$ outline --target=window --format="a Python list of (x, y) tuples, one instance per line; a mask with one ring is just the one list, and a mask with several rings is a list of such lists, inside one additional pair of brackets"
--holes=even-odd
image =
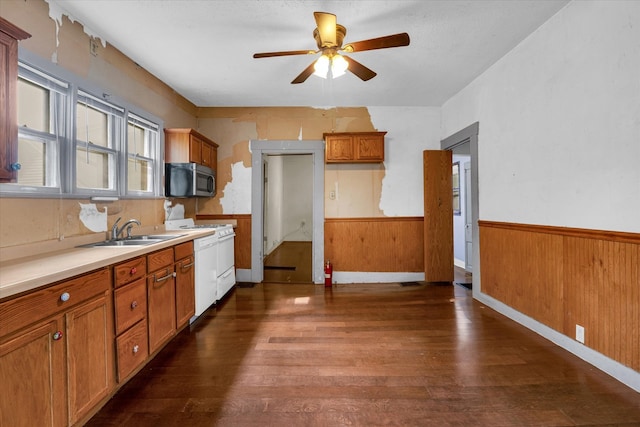
[(59, 161), (63, 143), (66, 139), (66, 126), (69, 85), (24, 64), (20, 64), (17, 88), (18, 98), (18, 162), (21, 167), (17, 173), (17, 183), (24, 187), (40, 187), (45, 191), (59, 191), (61, 186)]
[(127, 137), (127, 194), (136, 194), (153, 193), (156, 174), (155, 159), (158, 155), (157, 153), (159, 145), (159, 135), (158, 126), (132, 114), (128, 116)]
[(161, 137), (162, 121), (126, 103), (113, 101), (99, 89), (71, 74), (56, 67), (56, 76), (48, 72), (52, 65), (33, 56), (28, 62), (21, 58), (30, 54), (22, 53), (19, 63), (18, 94), (18, 161), (21, 167), (17, 174), (17, 183), (0, 183), (0, 192), (4, 194), (45, 196), (54, 193), (66, 196), (158, 197), (162, 195), (162, 162)]

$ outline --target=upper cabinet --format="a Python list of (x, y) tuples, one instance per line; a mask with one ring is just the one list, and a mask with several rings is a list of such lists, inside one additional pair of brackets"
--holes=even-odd
[(352, 132), (350, 133), (327, 133), (323, 134), (326, 145), (325, 149), (326, 159), (326, 163), (379, 163), (384, 161), (384, 137), (387, 132)]
[(12, 182), (16, 180), (16, 172), (20, 167), (17, 156), (18, 147), (17, 106), (18, 50), (18, 40), (29, 39), (30, 35), (4, 19), (0, 17), (0, 182)]
[(182, 163), (193, 162), (210, 168), (215, 171), (217, 168), (217, 152), (218, 144), (194, 130), (189, 128), (181, 128), (179, 129), (165, 129), (165, 162), (170, 163)]

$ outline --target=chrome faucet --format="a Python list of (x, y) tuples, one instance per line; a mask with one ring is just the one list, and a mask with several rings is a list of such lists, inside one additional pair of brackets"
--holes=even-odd
[(115, 222), (111, 230), (111, 240), (117, 240), (118, 238), (126, 228), (127, 232), (127, 238), (131, 237), (130, 232), (131, 234), (132, 224), (142, 225), (137, 219), (131, 219), (124, 223), (122, 227), (118, 228), (118, 224), (122, 217), (119, 217)]

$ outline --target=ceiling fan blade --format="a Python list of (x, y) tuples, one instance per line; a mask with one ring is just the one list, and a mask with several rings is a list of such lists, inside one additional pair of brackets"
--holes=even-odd
[(314, 73), (315, 69), (314, 70), (315, 61), (314, 61), (294, 79), (291, 83), (292, 84), (296, 84), (303, 83), (310, 76)]
[(337, 21), (336, 15), (330, 13), (320, 12), (314, 12), (314, 16), (316, 21), (320, 40), (321, 41), (320, 45), (323, 47), (328, 46), (332, 47), (337, 45), (336, 41)]
[(349, 57), (342, 55), (349, 64), (348, 70), (364, 81), (370, 80), (378, 74), (375, 72), (358, 62)]
[(392, 35), (371, 39), (349, 43), (342, 48), (346, 52), (357, 52), (371, 50), (405, 46), (409, 46), (410, 40), (408, 33), (400, 33), (398, 34)]
[(255, 53), (252, 58), (260, 58), (273, 57), (282, 56), (297, 55), (314, 54), (318, 52), (311, 50), (298, 50), (294, 51), (287, 51), (273, 52)]

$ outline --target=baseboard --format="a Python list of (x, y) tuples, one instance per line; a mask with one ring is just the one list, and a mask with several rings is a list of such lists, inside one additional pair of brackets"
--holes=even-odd
[(424, 280), (424, 272), (417, 273), (413, 272), (350, 272), (338, 271), (333, 273), (333, 282), (337, 284), (358, 283), (388, 283), (399, 282), (422, 281)]
[(251, 282), (251, 269), (236, 269), (236, 281), (239, 282)]
[(459, 260), (461, 259), (454, 258), (454, 265), (460, 268), (465, 269), (466, 264), (464, 260)]
[(519, 312), (499, 301), (481, 292), (474, 293), (474, 298), (491, 308), (547, 339), (555, 344), (580, 358), (636, 391), (640, 393), (640, 373), (578, 342)]

